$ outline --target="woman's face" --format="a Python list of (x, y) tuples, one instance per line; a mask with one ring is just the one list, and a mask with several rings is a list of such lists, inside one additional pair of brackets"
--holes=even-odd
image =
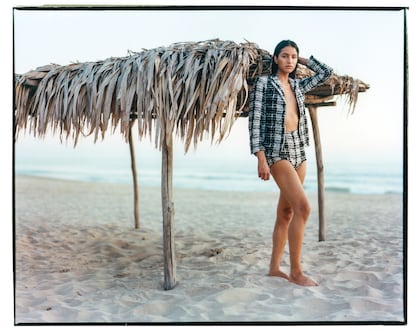
[(274, 59), (275, 62), (278, 66), (278, 72), (289, 74), (295, 70), (298, 60), (298, 56), (297, 52), (295, 48), (291, 46), (285, 46), (281, 51), (278, 56), (275, 56)]

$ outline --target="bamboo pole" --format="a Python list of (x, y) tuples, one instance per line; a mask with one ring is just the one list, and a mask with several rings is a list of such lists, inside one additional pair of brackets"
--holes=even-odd
[(129, 139), (128, 137), (130, 153), (131, 161), (131, 167), (133, 179), (134, 199), (134, 217), (135, 229), (139, 229), (140, 225), (139, 216), (139, 200), (138, 179), (136, 167), (135, 154), (133, 139), (132, 132), (133, 121), (130, 122), (129, 131)]
[(167, 138), (167, 133), (162, 144), (162, 198), (163, 220), (163, 237), (164, 259), (164, 289), (169, 290), (174, 288), (176, 284), (176, 278), (175, 273), (176, 269), (175, 256), (175, 252), (173, 240), (173, 228), (174, 208), (172, 188), (173, 155), (173, 143), (172, 134)]
[(315, 148), (317, 167), (318, 191), (318, 202), (319, 224), (319, 241), (325, 241), (325, 226), (324, 193), (324, 170), (321, 144), (319, 128), (318, 124), (317, 107), (315, 106), (308, 106), (311, 118), (314, 138)]

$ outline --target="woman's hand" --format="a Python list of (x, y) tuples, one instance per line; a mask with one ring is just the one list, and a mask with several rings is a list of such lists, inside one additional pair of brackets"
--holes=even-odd
[(298, 63), (306, 66), (308, 62), (308, 59), (307, 58), (299, 57), (298, 58)]
[(263, 180), (269, 180), (270, 178), (270, 169), (267, 162), (265, 155), (263, 151), (260, 151), (256, 153), (256, 155), (258, 159), (258, 177), (262, 179)]

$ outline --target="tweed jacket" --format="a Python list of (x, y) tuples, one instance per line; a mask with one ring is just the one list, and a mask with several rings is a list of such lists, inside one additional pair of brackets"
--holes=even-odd
[[(249, 124), (250, 146), (251, 153), (254, 154), (262, 149), (267, 157), (279, 156), (284, 143), (286, 108), (286, 103), (285, 96), (277, 75), (273, 74), (268, 76), (261, 76), (257, 78), (254, 83), (249, 102)], [(332, 69), (311, 56), (308, 61), (307, 67), (316, 73), (313, 76), (301, 79), (295, 79), (289, 78), (290, 84), (296, 96), (298, 108), (299, 124), (298, 128), (301, 144), (305, 146), (309, 146), (309, 134), (307, 120), (305, 110), (305, 94), (328, 79), (332, 73)]]

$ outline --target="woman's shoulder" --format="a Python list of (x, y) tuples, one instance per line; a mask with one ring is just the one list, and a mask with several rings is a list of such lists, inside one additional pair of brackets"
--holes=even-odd
[(270, 75), (261, 75), (259, 76), (258, 77), (257, 75), (256, 80), (259, 81), (265, 82), (269, 79)]
[(255, 84), (258, 85), (256, 84), (266, 85), (266, 84), (271, 76), (272, 75), (259, 75), (261, 76), (257, 76), (254, 80)]

